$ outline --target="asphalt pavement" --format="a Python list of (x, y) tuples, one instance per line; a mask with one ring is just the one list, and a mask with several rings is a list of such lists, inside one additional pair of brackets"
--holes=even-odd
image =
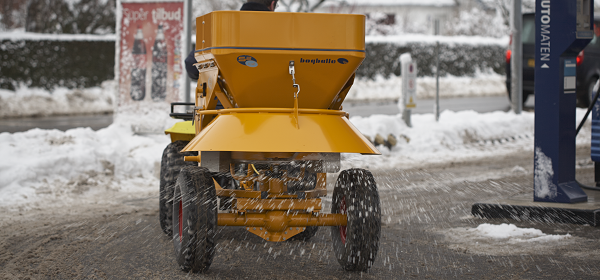
[[(598, 228), (585, 225), (558, 224), (541, 221), (533, 222), (498, 219), (481, 219), (470, 215), (473, 203), (518, 195), (532, 194), (533, 152), (519, 152), (497, 157), (430, 165), (425, 168), (372, 170), (379, 189), (383, 222), (378, 254), (371, 270), (362, 273), (345, 271), (337, 262), (330, 237), (336, 231), (323, 226), (309, 241), (268, 242), (240, 227), (219, 227), (216, 235), (215, 256), (208, 272), (195, 274), (181, 271), (176, 262), (172, 239), (161, 231), (158, 215), (158, 181), (155, 193), (111, 191), (111, 201), (88, 203), (75, 199), (55, 207), (36, 206), (29, 210), (0, 209), (0, 279), (295, 279), (600, 279), (600, 246)], [(510, 223), (522, 228), (536, 228), (546, 234), (566, 237), (562, 239), (541, 241), (472, 236), (471, 232), (482, 223)], [(577, 165), (577, 179), (584, 183), (593, 183), (593, 165), (586, 163)], [(589, 146), (577, 148), (578, 158), (589, 158)], [(84, 176), (80, 181), (63, 182), (84, 187), (92, 180)], [(479, 149), (497, 149), (511, 143), (481, 145)], [(331, 207), (331, 196), (323, 198), (323, 211), (327, 213)], [(331, 193), (336, 174), (330, 174), (327, 189)]]
[[(508, 111), (512, 108), (510, 102), (506, 96), (492, 96), (488, 97), (469, 97), (441, 98), (439, 102), (440, 112), (445, 110), (456, 111), (472, 110), (481, 113), (497, 111)], [(352, 116), (361, 116), (366, 117), (374, 114), (395, 115), (400, 113), (400, 109), (396, 100), (357, 100), (355, 101), (346, 101), (343, 106), (343, 110), (348, 112)], [(416, 107), (410, 110), (412, 114), (430, 114), (434, 112), (435, 99), (420, 99), (416, 101)], [(524, 110), (533, 110), (535, 99), (532, 95), (524, 105)]]
[(57, 129), (63, 131), (73, 128), (80, 127), (89, 127), (96, 130), (109, 126), (113, 121), (113, 114), (96, 114), (94, 115), (84, 115), (62, 116), (35, 117), (19, 118), (0, 118), (0, 133), (5, 132), (12, 133), (26, 131), (34, 128), (47, 129)]

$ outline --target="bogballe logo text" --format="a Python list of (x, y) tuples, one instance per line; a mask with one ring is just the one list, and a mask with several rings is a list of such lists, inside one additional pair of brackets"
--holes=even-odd
[(152, 10), (152, 15), (153, 23), (156, 23), (155, 24), (160, 21), (181, 21), (181, 11), (180, 7), (177, 11), (167, 11), (166, 12), (164, 8), (157, 8), (159, 9)]
[(339, 63), (344, 64), (348, 63), (348, 60), (344, 58), (341, 58), (336, 61), (337, 60), (331, 59), (305, 59), (301, 58), (300, 63), (322, 64), (334, 64)]

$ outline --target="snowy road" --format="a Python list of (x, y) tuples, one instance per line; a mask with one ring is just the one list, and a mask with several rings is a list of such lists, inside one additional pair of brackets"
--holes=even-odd
[[(483, 97), (466, 97), (444, 98), (440, 98), (440, 112), (447, 110), (454, 111), (473, 110), (480, 113), (484, 113), (498, 111), (508, 111), (512, 108), (506, 96), (485, 96)], [(344, 110), (350, 113), (351, 116), (369, 116), (375, 114), (395, 115), (400, 113), (397, 102), (389, 100), (371, 101), (348, 101), (344, 103)], [(412, 114), (426, 114), (434, 112), (435, 99), (421, 99), (416, 101), (417, 107), (411, 110)], [(535, 102), (534, 96), (530, 96), (524, 106), (524, 110), (533, 110)]]
[[(170, 239), (163, 235), (159, 225), (156, 193), (115, 194), (112, 202), (84, 203), (73, 201), (66, 207), (37, 207), (31, 210), (18, 212), (0, 211), (0, 278), (105, 279), (186, 279), (190, 277), (201, 279), (236, 279), (243, 278), (276, 279), (394, 279), (410, 278), (509, 279), (587, 279), (599, 277), (600, 246), (598, 229), (589, 226), (544, 224), (512, 221), (475, 219), (469, 213), (473, 203), (493, 198), (531, 192), (533, 158), (531, 153), (514, 153), (499, 157), (431, 165), (426, 168), (374, 170), (381, 197), (384, 223), (379, 254), (372, 270), (361, 274), (342, 271), (332, 254), (329, 228), (321, 228), (315, 237), (307, 242), (292, 241), (277, 243), (268, 243), (240, 228), (220, 228), (216, 257), (206, 275), (188, 275), (177, 268)], [(483, 223), (500, 224), (508, 221), (521, 228), (536, 228), (548, 236), (558, 236), (558, 240), (523, 238), (492, 238), (473, 235), (474, 228)], [(584, 160), (589, 154), (588, 147), (579, 147), (577, 179), (589, 183), (593, 175), (593, 166)], [(326, 198), (324, 208), (329, 209)]]
[(0, 132), (8, 132), (10, 133), (26, 131), (33, 128), (48, 129), (57, 129), (63, 131), (78, 127), (89, 127), (96, 130), (106, 127), (113, 122), (113, 118), (112, 114), (94, 114), (92, 115), (58, 116), (36, 117), (14, 118), (10, 118), (0, 119)]

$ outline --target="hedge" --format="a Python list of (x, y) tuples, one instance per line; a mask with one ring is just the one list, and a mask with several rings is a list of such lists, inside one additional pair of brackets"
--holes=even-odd
[[(411, 53), (412, 60), (416, 61), (418, 70), (418, 76), (434, 76), (436, 64), (435, 47), (435, 43), (409, 43), (400, 45), (392, 43), (368, 43), (366, 46), (366, 58), (361, 66), (357, 71), (357, 77), (366, 77), (372, 79), (379, 75), (388, 77), (392, 74), (399, 76), (401, 75), (401, 66), (399, 60), (400, 55), (404, 53)], [(455, 76), (472, 76), (478, 71), (486, 71), (490, 69), (499, 74), (505, 74), (505, 60), (504, 55), (507, 48), (499, 45), (448, 44), (440, 44), (440, 76), (445, 76), (449, 74)]]
[[(70, 88), (78, 88), (98, 86), (102, 81), (114, 79), (114, 68), (115, 44), (113, 40), (103, 41), (23, 40), (5, 39), (0, 42), (0, 88), (13, 90), (20, 84), (31, 87), (37, 87), (51, 89), (58, 86)], [(399, 76), (400, 70), (399, 56), (403, 53), (410, 52), (418, 67), (418, 76), (435, 76), (435, 43), (420, 43), (416, 42), (401, 44), (390, 42), (371, 42), (366, 44), (366, 59), (356, 73), (358, 77), (364, 77), (372, 79), (379, 75), (387, 77), (393, 74)], [(442, 43), (440, 47), (440, 75), (472, 76), (479, 70), (492, 69), (495, 73), (504, 74), (504, 57), (505, 47), (493, 44), (489, 45)]]
[(0, 44), (0, 88), (13, 90), (20, 84), (30, 87), (36, 87), (50, 89), (57, 87), (78, 88), (99, 86), (102, 81), (114, 79), (115, 41), (69, 41), (47, 40), (2, 40)]

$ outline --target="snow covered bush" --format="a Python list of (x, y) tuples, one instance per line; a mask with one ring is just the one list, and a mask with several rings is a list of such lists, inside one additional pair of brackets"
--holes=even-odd
[(24, 1), (20, 0), (5, 0), (0, 2), (0, 30), (11, 30), (24, 28), (27, 32), (48, 33), (89, 34), (111, 34), (115, 32), (115, 26), (116, 20), (115, 16), (116, 0), (28, 0)]
[[(418, 65), (418, 76), (435, 76), (435, 42), (417, 42), (401, 43), (393, 42), (392, 38), (389, 42), (369, 42), (366, 46), (366, 57), (364, 61), (357, 71), (357, 77), (364, 77), (372, 79), (378, 76), (388, 77), (393, 74), (397, 76), (401, 75), (399, 59), (400, 55), (409, 52)], [(504, 57), (505, 45), (489, 44), (447, 43), (440, 43), (440, 75), (444, 76), (448, 74), (455, 76), (472, 76), (478, 71), (486, 71), (490, 69), (499, 74), (505, 74), (504, 63)], [(479, 38), (482, 40), (488, 40), (491, 38)]]
[(34, 40), (18, 40), (4, 39), (0, 40), (0, 88), (12, 90), (22, 86), (50, 89), (57, 87), (78, 88), (99, 86), (103, 81), (114, 79), (114, 67), (115, 45), (114, 40), (94, 41), (79, 41), (49, 40), (41, 38)]

